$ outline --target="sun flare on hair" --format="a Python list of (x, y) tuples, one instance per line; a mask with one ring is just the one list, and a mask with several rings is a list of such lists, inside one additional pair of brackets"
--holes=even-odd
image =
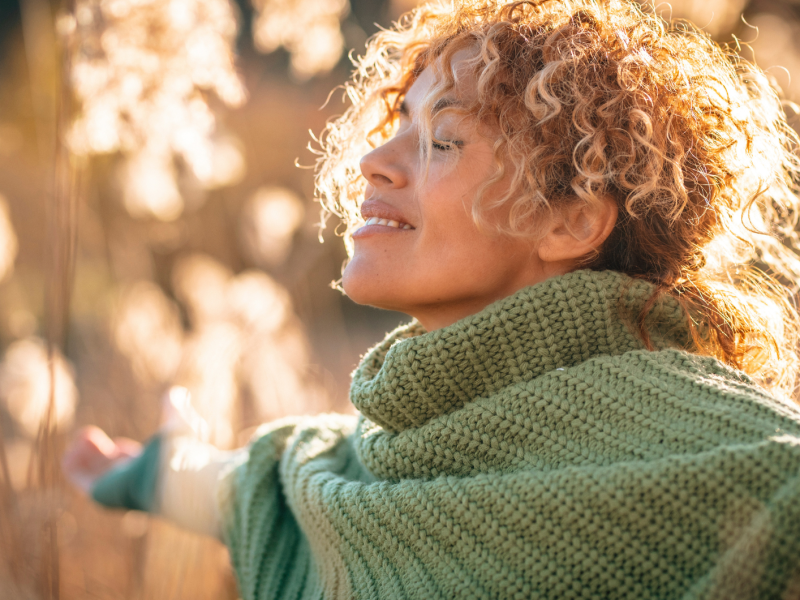
[[(494, 206), (505, 205), (509, 219), (499, 229), (507, 235), (535, 235), (536, 216), (577, 202), (589, 204), (613, 197), (621, 214), (613, 233), (596, 256), (586, 256), (584, 267), (615, 270), (653, 282), (658, 293), (671, 293), (684, 304), (689, 319), (696, 324), (695, 349), (746, 371), (777, 392), (789, 395), (794, 389), (798, 320), (787, 293), (771, 277), (795, 287), (800, 279), (800, 261), (797, 256), (798, 184), (800, 180), (797, 134), (788, 125), (777, 92), (764, 72), (686, 21), (667, 22), (651, 8), (619, 0), (568, 0), (540, 3), (466, 0), (425, 4), (404, 16), (395, 29), (380, 32), (369, 43), (346, 89), (352, 107), (328, 125), (320, 140), (316, 193), (325, 213), (340, 217), (349, 254), (366, 183), (359, 170), (359, 158), (391, 137), (402, 98), (425, 67), (433, 69), (438, 80), (422, 103), (419, 130), (421, 161), (431, 149), (435, 103), (458, 86), (451, 62), (458, 51), (470, 48), (475, 56), (466, 62), (477, 87), (474, 100), (458, 110), (500, 132), (494, 147), (496, 172), (479, 188), (471, 210), (476, 222), (485, 221), (484, 191), (506, 176), (511, 184)], [(774, 311), (752, 297), (768, 298), (784, 317), (776, 322)]]

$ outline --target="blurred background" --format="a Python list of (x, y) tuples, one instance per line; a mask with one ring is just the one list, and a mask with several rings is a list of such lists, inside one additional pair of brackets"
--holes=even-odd
[[(188, 386), (219, 447), (242, 445), (256, 424), (288, 414), (351, 410), (347, 396), (349, 376), (362, 354), (406, 317), (355, 305), (331, 286), (339, 277), (345, 254), (332, 226), (319, 235), (319, 207), (313, 203), (312, 135), (346, 107), (340, 86), (349, 76), (348, 52), (360, 53), (367, 38), (414, 5), (414, 0), (0, 0), (0, 599), (237, 598), (226, 551), (220, 544), (184, 533), (138, 512), (103, 511), (72, 492), (60, 478), (57, 459), (71, 433), (86, 423), (142, 441), (159, 426), (161, 394), (173, 383)], [(656, 6), (668, 18), (690, 20), (768, 70), (789, 99), (800, 98), (800, 2), (786, 0), (677, 0)]]

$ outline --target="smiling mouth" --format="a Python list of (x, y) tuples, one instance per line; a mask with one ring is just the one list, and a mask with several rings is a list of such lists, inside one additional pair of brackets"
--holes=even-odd
[(413, 229), (413, 227), (409, 224), (401, 222), (396, 220), (392, 220), (375, 217), (371, 217), (366, 220), (365, 224), (366, 226), (373, 225), (378, 225), (390, 227), (407, 230)]

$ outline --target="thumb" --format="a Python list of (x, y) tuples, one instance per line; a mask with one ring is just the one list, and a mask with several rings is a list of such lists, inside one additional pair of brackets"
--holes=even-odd
[(191, 400), (191, 394), (187, 388), (180, 386), (172, 386), (162, 398), (162, 431), (168, 435), (188, 435), (206, 443), (210, 436), (209, 426), (192, 405)]

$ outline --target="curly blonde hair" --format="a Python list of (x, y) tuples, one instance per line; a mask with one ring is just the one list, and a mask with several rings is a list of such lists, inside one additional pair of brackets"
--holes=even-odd
[[(423, 105), (429, 107), (456, 85), (451, 62), (457, 51), (471, 48), (473, 57), (467, 61), (478, 89), (475, 102), (460, 109), (500, 132), (494, 147), (496, 172), (477, 193), (472, 215), (480, 224), (487, 209), (482, 191), (503, 177), (511, 177), (508, 192), (491, 204), (508, 206), (507, 234), (533, 235), (530, 225), (538, 215), (576, 202), (593, 203), (611, 197), (620, 212), (614, 231), (596, 254), (586, 257), (585, 268), (616, 270), (654, 283), (655, 293), (636, 323), (646, 344), (650, 344), (643, 317), (662, 294), (671, 294), (685, 306), (697, 352), (710, 355), (746, 372), (777, 393), (792, 394), (797, 370), (797, 319), (788, 289), (777, 281), (794, 284), (800, 274), (800, 263), (795, 253), (800, 167), (795, 151), (799, 138), (787, 124), (778, 93), (761, 71), (686, 22), (669, 23), (637, 4), (621, 0), (544, 0), (536, 1), (462, 0), (454, 4), (433, 2), (406, 14), (394, 28), (372, 37), (346, 89), (352, 107), (329, 124), (322, 137), (316, 189), (326, 218), (331, 212), (342, 219), (346, 247), (352, 252), (351, 232), (360, 222), (359, 208), (365, 184), (358, 167), (361, 156), (393, 135), (402, 97), (425, 68), (435, 69), (437, 84)], [(425, 157), (434, 141), (430, 115), (422, 119), (420, 152)]]

